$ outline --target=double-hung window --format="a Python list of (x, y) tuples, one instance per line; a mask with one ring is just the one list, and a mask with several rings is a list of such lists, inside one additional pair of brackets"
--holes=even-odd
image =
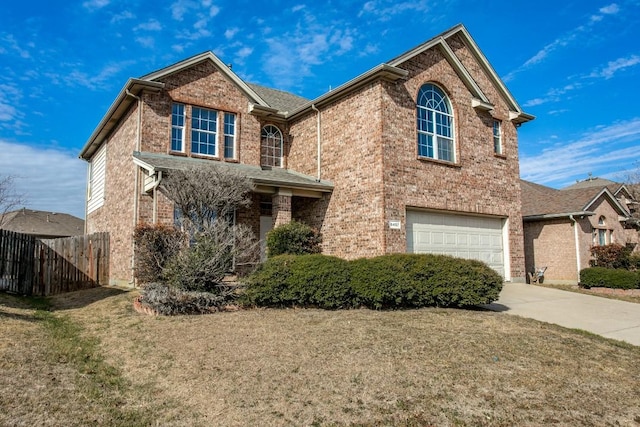
[(218, 115), (217, 111), (194, 107), (192, 108), (191, 145), (191, 153), (211, 156), (217, 156), (217, 125)]
[(493, 120), (493, 135), (494, 153), (498, 155), (503, 155), (503, 148), (502, 135), (501, 122), (498, 120)]
[(444, 92), (438, 87), (433, 84), (425, 84), (420, 88), (417, 103), (417, 128), (418, 140), (418, 156), (455, 163), (454, 123), (452, 109), (448, 99)]
[(236, 146), (235, 142), (236, 128), (236, 115), (232, 113), (224, 113), (224, 157), (228, 159), (233, 159), (236, 157), (235, 152)]
[(185, 106), (182, 104), (172, 104), (172, 110), (171, 149), (172, 151), (183, 152), (184, 150), (184, 141), (185, 119)]

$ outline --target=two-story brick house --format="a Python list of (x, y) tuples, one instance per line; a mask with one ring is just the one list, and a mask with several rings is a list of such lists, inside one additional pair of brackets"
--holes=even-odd
[(107, 231), (111, 233), (111, 270), (113, 283), (132, 282), (133, 257), (132, 229), (140, 222), (173, 223), (173, 204), (158, 189), (163, 176), (177, 169), (204, 165), (235, 170), (250, 177), (255, 183), (252, 207), (236, 213), (236, 221), (250, 225), (260, 238), (274, 226), (295, 218), (318, 228), (323, 234), (323, 252), (349, 259), (401, 252), (426, 252), (443, 253), (484, 260), (508, 280), (524, 281), (525, 271), (518, 158), (517, 126), (534, 118), (523, 112), (464, 27), (460, 25), (312, 100), (245, 82), (211, 52), (203, 53), (137, 79), (129, 80), (79, 154), (89, 162), (87, 201), (87, 232)]

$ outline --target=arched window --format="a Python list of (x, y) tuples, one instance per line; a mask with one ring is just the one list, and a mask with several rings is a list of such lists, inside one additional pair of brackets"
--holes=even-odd
[(607, 225), (606, 224), (606, 220), (605, 216), (600, 216), (598, 221), (598, 225), (603, 226)]
[(268, 125), (263, 127), (261, 134), (261, 165), (265, 166), (282, 167), (283, 139), (282, 132), (276, 127), (272, 125)]
[(433, 84), (425, 84), (419, 90), (417, 102), (417, 111), (418, 155), (421, 157), (426, 157), (449, 162), (455, 162), (455, 151), (453, 123), (453, 112), (449, 101), (447, 97), (441, 89)]

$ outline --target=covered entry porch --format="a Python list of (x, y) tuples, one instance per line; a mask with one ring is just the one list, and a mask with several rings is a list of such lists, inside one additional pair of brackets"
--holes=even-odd
[(264, 239), (268, 231), (279, 225), (288, 223), (294, 218), (308, 217), (314, 206), (323, 204), (316, 202), (328, 196), (333, 190), (333, 183), (324, 180), (318, 181), (313, 177), (305, 175), (282, 168), (257, 166), (214, 160), (145, 152), (133, 152), (133, 160), (141, 176), (139, 203), (147, 205), (151, 204), (151, 209), (138, 209), (137, 222), (146, 222), (156, 224), (173, 224), (173, 211), (172, 202), (158, 190), (163, 177), (175, 170), (188, 170), (198, 168), (215, 168), (221, 172), (235, 173), (250, 179), (254, 186), (251, 195), (252, 205), (236, 212), (235, 219), (236, 223), (248, 225), (261, 241), (261, 251), (264, 258)]

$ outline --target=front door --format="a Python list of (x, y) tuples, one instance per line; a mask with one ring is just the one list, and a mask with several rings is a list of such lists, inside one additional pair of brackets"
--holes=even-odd
[(266, 261), (266, 235), (273, 227), (273, 220), (272, 216), (260, 216), (260, 247), (261, 261)]

